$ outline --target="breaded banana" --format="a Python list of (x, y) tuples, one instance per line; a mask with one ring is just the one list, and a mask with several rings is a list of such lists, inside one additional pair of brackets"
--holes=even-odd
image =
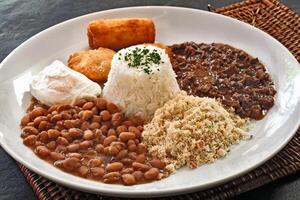
[(68, 64), (69, 67), (83, 74), (93, 81), (99, 82), (101, 83), (106, 81), (111, 65), (111, 61), (115, 52), (113, 50), (105, 48), (98, 48), (100, 49), (92, 50), (86, 50), (74, 53), (69, 57)]
[(155, 27), (153, 22), (151, 19), (143, 18), (123, 18), (119, 19), (106, 19), (98, 20), (90, 22), (87, 28), (87, 33), (90, 47), (93, 49), (101, 47), (109, 48), (115, 50), (127, 47), (138, 44), (147, 43), (153, 43), (155, 40)]

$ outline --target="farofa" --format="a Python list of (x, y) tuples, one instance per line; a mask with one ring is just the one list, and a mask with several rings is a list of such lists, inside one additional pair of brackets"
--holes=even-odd
[(229, 150), (230, 146), (238, 141), (247, 135), (244, 129), (247, 120), (240, 117), (233, 113), (233, 110), (227, 111), (217, 100), (210, 98), (202, 98), (188, 95), (183, 90), (177, 94), (175, 98), (169, 101), (162, 107), (156, 111), (153, 119), (144, 127), (143, 138), (143, 143), (147, 145), (150, 153), (160, 158), (167, 164), (166, 169), (171, 172), (183, 166), (187, 165), (191, 168), (199, 166), (205, 163), (211, 163), (216, 159), (224, 156)]

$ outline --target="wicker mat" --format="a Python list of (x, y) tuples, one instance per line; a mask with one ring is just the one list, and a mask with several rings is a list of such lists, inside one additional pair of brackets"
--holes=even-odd
[[(275, 0), (249, 0), (222, 8), (216, 9), (209, 6), (209, 10), (238, 19), (257, 27), (273, 36), (288, 48), (300, 63), (300, 18), (288, 8)], [(214, 188), (194, 193), (166, 198), (162, 199), (228, 199), (237, 195), (253, 189), (283, 177), (300, 171), (300, 128), (293, 138), (284, 149), (273, 158), (258, 168), (245, 175), (234, 180)], [(39, 199), (47, 200), (54, 199), (116, 199), (77, 191), (61, 186), (42, 177), (32, 172), (23, 166), (18, 165)]]

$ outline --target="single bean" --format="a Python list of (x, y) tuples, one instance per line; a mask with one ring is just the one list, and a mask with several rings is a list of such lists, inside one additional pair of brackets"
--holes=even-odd
[(111, 183), (119, 181), (120, 179), (121, 174), (118, 172), (112, 172), (105, 174), (103, 177), (104, 181), (103, 179), (104, 183)]
[(57, 152), (66, 152), (67, 151), (67, 147), (62, 145), (57, 145), (56, 149), (54, 150)]
[(80, 160), (82, 159), (82, 154), (78, 153), (68, 153), (66, 156), (70, 158), (71, 157), (76, 158)]
[(145, 145), (141, 143), (137, 145), (137, 153), (142, 154), (142, 153), (146, 153), (147, 151), (147, 149)]
[(27, 146), (34, 146), (36, 142), (37, 138), (37, 136), (35, 135), (30, 135), (26, 137), (23, 141), (23, 143)]
[(78, 170), (79, 175), (83, 177), (86, 177), (89, 171), (88, 167), (82, 165), (82, 166), (79, 167)]
[(37, 140), (34, 145), (36, 146), (34, 147), (41, 146), (45, 146), (45, 143)]
[(133, 162), (132, 165), (133, 169), (137, 171), (141, 171), (144, 172), (149, 170), (150, 168), (151, 170), (151, 167), (145, 164), (140, 163), (136, 162)]
[(63, 162), (62, 164), (65, 170), (68, 171), (74, 171), (80, 167), (81, 165), (81, 163), (79, 159), (74, 157), (69, 157), (71, 158), (66, 158)]
[(119, 151), (123, 150), (126, 146), (125, 143), (118, 141), (114, 142), (112, 142), (111, 145), (112, 146), (116, 147)]
[(93, 108), (94, 104), (93, 102), (86, 102), (82, 107), (83, 110), (89, 110)]
[(165, 163), (162, 161), (156, 158), (152, 159), (150, 162), (151, 166), (159, 169), (163, 169), (165, 167)]
[(95, 146), (95, 150), (99, 153), (102, 153), (104, 149), (104, 146), (102, 144), (98, 144)]
[(38, 116), (40, 117), (36, 117), (33, 122), (35, 127), (38, 127), (41, 121), (47, 121), (47, 117), (45, 116)]
[(134, 176), (130, 174), (126, 173), (128, 174), (124, 174), (120, 177), (122, 177), (122, 182), (123, 180), (124, 185), (133, 185), (137, 183), (137, 182)]
[(139, 116), (134, 116), (136, 117), (132, 117), (130, 120), (133, 122), (134, 126), (139, 126), (144, 124), (144, 120), (140, 117)]
[(121, 124), (125, 126), (127, 127), (132, 126), (134, 125), (132, 121), (128, 120), (125, 121)]
[(62, 120), (63, 116), (62, 118), (62, 114), (55, 114), (57, 115), (53, 115), (50, 120), (52, 122), (56, 122)]
[(129, 126), (128, 129), (128, 131), (134, 133), (136, 137), (136, 138), (140, 138), (141, 136), (141, 131), (137, 128), (133, 126)]
[(116, 130), (119, 136), (120, 133), (128, 131), (127, 127), (125, 125), (121, 125), (119, 126), (118, 126)]
[(135, 139), (135, 134), (130, 132), (124, 132), (120, 133), (119, 137), (121, 141), (125, 142), (129, 140), (130, 139)]
[(105, 155), (109, 155), (109, 147), (108, 146), (103, 149), (103, 154)]
[(122, 169), (120, 173), (123, 174), (130, 174), (134, 172), (134, 169), (132, 168), (126, 168)]
[(96, 159), (90, 159), (88, 163), (89, 166), (92, 167), (97, 167), (101, 166), (102, 162), (100, 159), (94, 158)]
[(79, 144), (71, 144), (67, 146), (67, 150), (70, 152), (75, 152), (79, 150), (80, 146)]
[(51, 124), (49, 122), (45, 121), (41, 121), (38, 126), (38, 130), (41, 131), (42, 130), (46, 130), (50, 128), (51, 126)]
[(83, 136), (83, 131), (80, 129), (76, 128), (72, 128), (68, 130), (70, 137), (74, 138), (78, 138), (82, 136)]
[(31, 115), (27, 114), (23, 116), (21, 120), (21, 123), (20, 123), (22, 127), (26, 126), (30, 121), (30, 116)]
[(63, 122), (63, 126), (67, 129), (75, 128), (75, 125), (74, 125), (72, 120), (64, 120)]
[(68, 110), (72, 108), (72, 106), (70, 105), (59, 105), (57, 108), (57, 110), (59, 113), (65, 110)]
[(141, 181), (142, 180), (144, 176), (143, 172), (139, 171), (134, 171), (132, 174), (135, 178), (137, 181)]
[(44, 158), (46, 158), (50, 153), (50, 151), (47, 147), (43, 146), (37, 146), (35, 150), (35, 151), (39, 157)]
[(119, 153), (119, 149), (114, 146), (109, 146), (108, 152), (109, 150), (109, 155), (114, 156), (115, 156)]
[(108, 130), (107, 136), (111, 136), (112, 135), (117, 136), (115, 129), (111, 128)]
[(107, 135), (109, 128), (109, 126), (107, 125), (103, 125), (103, 122), (102, 125), (100, 129), (103, 135)]
[(103, 142), (103, 144), (105, 147), (108, 146), (113, 142), (117, 140), (117, 137), (113, 135), (112, 136), (106, 137)]
[(120, 110), (115, 104), (114, 104), (110, 102), (107, 102), (107, 109), (109, 112), (109, 113), (113, 114), (121, 111)]
[(122, 170), (123, 166), (124, 166), (123, 163), (119, 162), (115, 162), (107, 164), (106, 168), (106, 172), (111, 172), (118, 171)]
[(122, 150), (117, 154), (115, 158), (118, 160), (120, 160), (126, 157), (128, 153), (128, 150), (124, 149)]
[(65, 146), (69, 144), (68, 140), (66, 138), (62, 137), (58, 137), (56, 140), (56, 142), (60, 145), (65, 145)]
[(91, 171), (91, 173), (94, 177), (99, 178), (103, 177), (105, 173), (104, 169), (101, 167), (95, 167), (90, 169)]
[(96, 103), (97, 108), (101, 110), (102, 110), (106, 109), (107, 101), (106, 100), (101, 98), (97, 98)]
[(26, 133), (32, 135), (37, 135), (39, 132), (37, 129), (31, 126), (25, 126), (22, 130), (23, 133)]
[(90, 125), (91, 124), (87, 121), (83, 121), (85, 122), (82, 122), (80, 129), (83, 130), (83, 131), (88, 129)]
[(99, 113), (99, 111), (97, 107), (93, 107), (91, 110), (94, 115), (98, 115)]
[(128, 145), (128, 150), (133, 152), (137, 150), (137, 146), (134, 144), (130, 144), (132, 145)]
[(130, 145), (135, 145), (135, 141), (131, 139), (127, 141), (127, 145), (129, 146)]
[(88, 140), (90, 140), (94, 138), (94, 133), (90, 130), (85, 130), (83, 135), (83, 139)]
[(55, 139), (59, 137), (60, 136), (60, 132), (58, 130), (54, 129), (49, 129), (47, 132), (49, 140), (50, 139)]
[(33, 109), (29, 114), (30, 114), (31, 118), (32, 119), (36, 118), (36, 117), (44, 115), (47, 111), (45, 108), (39, 107), (37, 107)]
[(111, 119), (111, 114), (106, 110), (104, 110), (100, 112), (101, 119), (104, 121), (107, 121)]
[(137, 125), (137, 129), (139, 129), (142, 133), (144, 129), (143, 126), (139, 125), (138, 127)]
[(113, 126), (119, 126), (122, 122), (122, 113), (118, 112), (113, 114), (112, 113), (112, 118), (111, 119)]
[(152, 168), (150, 169), (144, 173), (144, 178), (147, 180), (153, 180), (157, 179), (159, 174), (159, 170), (156, 168)]
[(88, 101), (85, 99), (82, 99), (78, 100), (75, 104), (75, 106), (83, 107), (82, 106)]
[(96, 129), (100, 128), (101, 125), (97, 122), (93, 122), (89, 125), (89, 129), (93, 130)]
[(72, 141), (72, 137), (71, 137), (69, 132), (67, 131), (62, 131), (61, 133), (62, 137), (68, 140), (68, 142), (71, 142)]
[(92, 122), (96, 122), (100, 123), (101, 121), (101, 117), (98, 115), (93, 115), (92, 120)]
[(140, 154), (137, 156), (135, 161), (141, 163), (145, 163), (146, 158), (145, 154)]
[(62, 113), (62, 118), (65, 120), (71, 120), (72, 119), (72, 115), (71, 114), (66, 112), (62, 112), (61, 115)]
[(50, 156), (52, 160), (57, 161), (57, 160), (61, 160), (65, 159), (65, 157), (62, 153), (54, 152), (50, 152)]
[(93, 141), (91, 140), (84, 140), (86, 141), (82, 141), (80, 144), (80, 148), (83, 149), (87, 149), (93, 146)]
[(46, 147), (49, 149), (54, 150), (56, 147), (56, 142), (54, 141), (50, 141), (52, 142), (47, 143)]
[(122, 158), (120, 162), (121, 162), (125, 165), (131, 165), (133, 162), (133, 160), (129, 158)]
[(129, 152), (127, 157), (133, 160), (136, 160), (137, 156), (138, 155), (134, 152)]
[(82, 119), (84, 120), (88, 120), (88, 119), (92, 118), (93, 114), (94, 115), (92, 111), (88, 110), (84, 110), (86, 111), (83, 111), (82, 115)]

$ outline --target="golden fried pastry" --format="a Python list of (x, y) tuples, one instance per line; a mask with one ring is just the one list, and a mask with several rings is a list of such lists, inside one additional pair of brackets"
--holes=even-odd
[(153, 22), (151, 19), (143, 18), (123, 18), (121, 19), (106, 19), (98, 20), (90, 22), (87, 28), (87, 33), (90, 47), (93, 49), (101, 47), (104, 47), (116, 50), (138, 44), (147, 43), (153, 43), (155, 39), (155, 27)]
[(99, 82), (101, 83), (106, 81), (111, 65), (111, 61), (115, 52), (113, 50), (105, 48), (98, 48), (100, 49), (92, 50), (86, 50), (74, 53), (69, 57), (68, 64), (69, 67), (83, 74), (93, 81)]

